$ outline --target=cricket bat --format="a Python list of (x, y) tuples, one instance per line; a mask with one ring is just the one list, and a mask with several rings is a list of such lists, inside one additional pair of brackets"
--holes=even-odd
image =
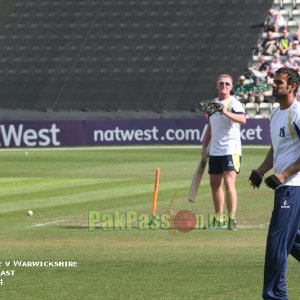
[(195, 202), (195, 201), (197, 194), (201, 181), (202, 177), (204, 173), (207, 162), (207, 157), (206, 159), (202, 159), (199, 163), (196, 170), (190, 187), (188, 199), (191, 202)]
[(207, 162), (207, 160), (209, 156), (210, 151), (210, 147), (211, 143), (209, 142), (206, 149), (206, 157), (201, 159), (201, 160), (198, 165), (196, 170), (190, 187), (188, 199), (191, 202), (195, 202), (195, 201), (197, 194), (201, 181), (202, 177), (204, 173)]

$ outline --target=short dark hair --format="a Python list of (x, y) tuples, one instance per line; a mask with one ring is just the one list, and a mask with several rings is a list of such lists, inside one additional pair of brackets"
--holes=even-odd
[(296, 95), (298, 88), (300, 80), (300, 78), (299, 74), (295, 69), (286, 67), (281, 67), (283, 68), (279, 68), (275, 73), (276, 75), (283, 74), (287, 74), (287, 82), (288, 86), (295, 83), (297, 86), (297, 87), (294, 92), (294, 95)]

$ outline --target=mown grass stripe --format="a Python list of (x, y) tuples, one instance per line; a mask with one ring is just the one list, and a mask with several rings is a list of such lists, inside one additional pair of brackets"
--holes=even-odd
[(85, 182), (83, 181), (79, 182), (75, 185), (70, 186), (66, 186), (67, 183), (59, 188), (56, 186), (55, 188), (51, 187), (45, 187), (43, 191), (33, 189), (32, 191), (24, 193), (18, 192), (20, 193), (11, 193), (0, 197), (0, 203), (15, 202), (22, 201), (26, 201), (35, 199), (39, 199), (42, 195), (43, 196), (48, 199), (59, 196), (75, 195), (81, 193), (93, 191), (97, 191), (102, 192), (105, 190), (115, 188), (116, 186), (121, 187), (132, 187), (138, 185), (145, 184), (145, 181), (132, 181), (125, 180), (121, 181), (116, 182), (114, 181), (102, 183), (97, 182), (95, 183)]
[(118, 184), (125, 180), (119, 179), (93, 179), (87, 178), (77, 179), (79, 178), (73, 179), (48, 179), (40, 178), (35, 180), (25, 180), (21, 181), (11, 182), (4, 187), (0, 183), (0, 203), (1, 201), (1, 197), (6, 197), (4, 196), (13, 197), (16, 195), (21, 194), (50, 191), (52, 189), (72, 188), (80, 186), (98, 184), (104, 186), (111, 183)]
[[(133, 188), (132, 186), (119, 188), (119, 187), (101, 191), (97, 190), (96, 191), (79, 193), (75, 195), (63, 195), (55, 197), (48, 198), (40, 197), (36, 199), (32, 199), (25, 202), (20, 202), (17, 206), (15, 202), (3, 203), (0, 204), (0, 212), (4, 213), (7, 212), (17, 211), (27, 209), (31, 209), (56, 206), (72, 203), (81, 203), (90, 201), (95, 200), (101, 201), (105, 201), (119, 197), (122, 195), (127, 196), (136, 196), (144, 193), (147, 191), (152, 191), (153, 187), (153, 184), (144, 184), (142, 185), (137, 185)], [(184, 180), (177, 182), (176, 188), (185, 188), (190, 181)], [(169, 182), (161, 186), (160, 190), (170, 189), (174, 186), (174, 182)]]

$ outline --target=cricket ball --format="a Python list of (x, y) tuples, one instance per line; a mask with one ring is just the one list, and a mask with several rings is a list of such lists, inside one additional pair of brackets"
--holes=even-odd
[(179, 231), (185, 233), (192, 231), (195, 227), (196, 223), (196, 217), (194, 212), (187, 210), (181, 210), (183, 211), (179, 211), (175, 216), (174, 221), (175, 228)]
[(33, 216), (33, 211), (32, 210), (28, 210), (27, 212), (27, 216)]

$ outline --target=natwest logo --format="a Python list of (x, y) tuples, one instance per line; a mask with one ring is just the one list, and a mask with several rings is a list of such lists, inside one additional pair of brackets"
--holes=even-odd
[(45, 147), (50, 146), (60, 146), (61, 142), (58, 140), (58, 134), (61, 130), (55, 125), (57, 124), (52, 124), (50, 128), (45, 128), (35, 129), (31, 128), (25, 129), (23, 124), (15, 124), (5, 125), (1, 124), (0, 129), (1, 139), (0, 146), (10, 147), (13, 146), (19, 147), (20, 146), (29, 146), (27, 147), (41, 146)]

